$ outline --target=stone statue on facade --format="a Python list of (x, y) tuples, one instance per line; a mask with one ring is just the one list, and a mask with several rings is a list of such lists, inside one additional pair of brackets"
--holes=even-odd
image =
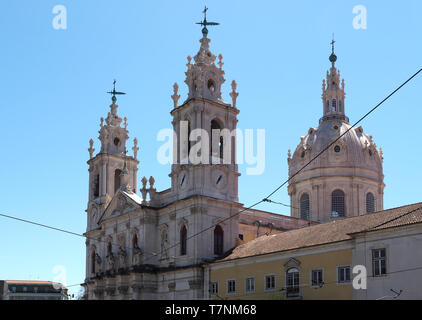
[(132, 261), (133, 265), (137, 265), (141, 264), (141, 261), (142, 251), (139, 247), (137, 243), (133, 249), (133, 254)]
[(168, 259), (168, 250), (167, 252), (168, 244), (168, 236), (166, 231), (163, 231), (161, 234), (161, 259), (166, 260), (164, 259)]
[(95, 260), (96, 268), (94, 268), (100, 272), (101, 270), (102, 259), (101, 258), (99, 254), (97, 252), (95, 255)]
[(107, 257), (107, 259), (109, 270), (114, 270), (115, 264), (115, 258), (112, 252), (111, 252), (107, 255), (106, 259)]
[(126, 263), (126, 259), (127, 255), (126, 251), (123, 247), (119, 247), (118, 257), (119, 263), (119, 268), (121, 268), (125, 267)]

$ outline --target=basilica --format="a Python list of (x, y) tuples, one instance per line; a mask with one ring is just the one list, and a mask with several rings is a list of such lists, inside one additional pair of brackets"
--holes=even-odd
[[(291, 215), (287, 216), (244, 207), (238, 198), (239, 173), (235, 155), (236, 145), (235, 136), (215, 137), (212, 131), (217, 129), (235, 132), (239, 111), (236, 101), (238, 95), (236, 82), (232, 80), (231, 104), (223, 99), (221, 89), (225, 79), (221, 54), (217, 57), (210, 51), (210, 41), (205, 17), (198, 52), (192, 59), (189, 55), (185, 82), (189, 90), (185, 101), (179, 105), (178, 83), (174, 84), (170, 114), (173, 118), (172, 125), (176, 136), (174, 140), (174, 160), (170, 171), (171, 185), (167, 190), (156, 191), (154, 177), (142, 177), (140, 190), (137, 185), (139, 140), (133, 138), (132, 155), (127, 154), (129, 135), (127, 119), (120, 117), (116, 89), (112, 91), (112, 103), (106, 118), (101, 118), (99, 134), (100, 148), (96, 154), (92, 138), (89, 143), (89, 192), (87, 212), (85, 297), (89, 299), (205, 299), (209, 294), (209, 278), (204, 266), (229, 254), (233, 249), (262, 235), (280, 233), (336, 219), (361, 215), (383, 209), (383, 195), (382, 150), (378, 150), (371, 136), (365, 134), (362, 127), (352, 128), (346, 115), (344, 82), (335, 66), (336, 58), (334, 48), (330, 57), (331, 67), (322, 85), (322, 117), (317, 128), (310, 128), (293, 153), (288, 153), (289, 175), (290, 179), (288, 189), (291, 201)], [(191, 140), (182, 138), (184, 130), (188, 138), (194, 129), (203, 129), (212, 140), (208, 146), (218, 146), (196, 163), (189, 155), (192, 150)], [(227, 149), (230, 161), (223, 161), (223, 153)], [(322, 152), (315, 161), (309, 162)]]

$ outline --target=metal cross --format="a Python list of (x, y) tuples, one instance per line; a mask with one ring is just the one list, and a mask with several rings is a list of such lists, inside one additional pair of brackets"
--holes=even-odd
[(202, 32), (204, 37), (206, 37), (208, 33), (208, 29), (205, 27), (210, 26), (220, 25), (218, 24), (220, 23), (212, 22), (208, 22), (206, 18), (206, 13), (208, 9), (205, 5), (204, 11), (203, 9), (204, 16), (204, 20), (200, 22), (196, 23), (202, 26), (203, 26)]
[(331, 43), (332, 47), (332, 53), (334, 53), (334, 45), (336, 41), (334, 39), (334, 32), (333, 34), (333, 38)]
[(123, 92), (119, 92), (115, 90), (116, 79), (115, 81), (114, 79), (113, 84), (113, 91), (108, 92), (106, 92), (112, 95), (112, 101), (114, 104), (117, 100), (116, 95), (122, 95), (127, 94)]

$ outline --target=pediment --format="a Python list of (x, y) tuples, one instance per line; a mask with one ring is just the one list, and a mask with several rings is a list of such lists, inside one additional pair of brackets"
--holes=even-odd
[(104, 212), (98, 223), (100, 223), (109, 218), (116, 217), (127, 213), (140, 208), (140, 205), (124, 193), (120, 191), (115, 194), (110, 203)]
[(299, 267), (301, 263), (300, 261), (294, 258), (290, 258), (284, 265), (285, 268), (288, 269), (294, 267)]

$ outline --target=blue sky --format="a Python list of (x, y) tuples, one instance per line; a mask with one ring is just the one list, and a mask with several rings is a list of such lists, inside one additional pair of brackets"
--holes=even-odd
[[(201, 21), (203, 5), (209, 6), (208, 19), (220, 22), (221, 26), (210, 28), (211, 49), (215, 55), (222, 53), (226, 78), (222, 96), (229, 102), (230, 83), (234, 78), (238, 84), (239, 129), (266, 129), (266, 171), (260, 176), (245, 176), (245, 166), (240, 166), (239, 196), (242, 203), (249, 205), (262, 198), (287, 178), (287, 149), (294, 149), (310, 127), (316, 127), (321, 116), (321, 83), (329, 66), (330, 43), (333, 31), (336, 39), (337, 65), (346, 84), (346, 112), (353, 123), (421, 67), (420, 18), (422, 3), (416, 0), (403, 2), (354, 0), (336, 1), (232, 1), (166, 0), (148, 1), (18, 0), (0, 2), (0, 75), (2, 125), (0, 130), (2, 138), (0, 164), (0, 212), (82, 233), (85, 229), (88, 188), (88, 140), (93, 137), (98, 152), (99, 119), (107, 115), (113, 78), (118, 80), (117, 89), (128, 93), (119, 99), (119, 114), (128, 118), (130, 138), (138, 137), (140, 162), (138, 182), (142, 176), (155, 176), (157, 190), (169, 188), (169, 167), (157, 163), (156, 154), (161, 143), (156, 140), (158, 130), (171, 127), (172, 84), (178, 81), (183, 101), (187, 91), (184, 81), (187, 54), (193, 56), (198, 51), (201, 28), (193, 23)], [(422, 79), (420, 75), (360, 124), (383, 149), (385, 182), (384, 207), (388, 208), (420, 201), (422, 173), (420, 166), (422, 151), (419, 145), (421, 111)], [(0, 217), (0, 279), (54, 279), (53, 267), (60, 265), (66, 267), (67, 285), (83, 282), (85, 270), (85, 239)], [(52, 26), (54, 5), (65, 5), (67, 9), (67, 30), (55, 30)], [(353, 7), (362, 4), (367, 8), (367, 30), (353, 29)], [(257, 208), (289, 215), (288, 208), (267, 204)], [(271, 199), (289, 203), (287, 192), (284, 187)]]

